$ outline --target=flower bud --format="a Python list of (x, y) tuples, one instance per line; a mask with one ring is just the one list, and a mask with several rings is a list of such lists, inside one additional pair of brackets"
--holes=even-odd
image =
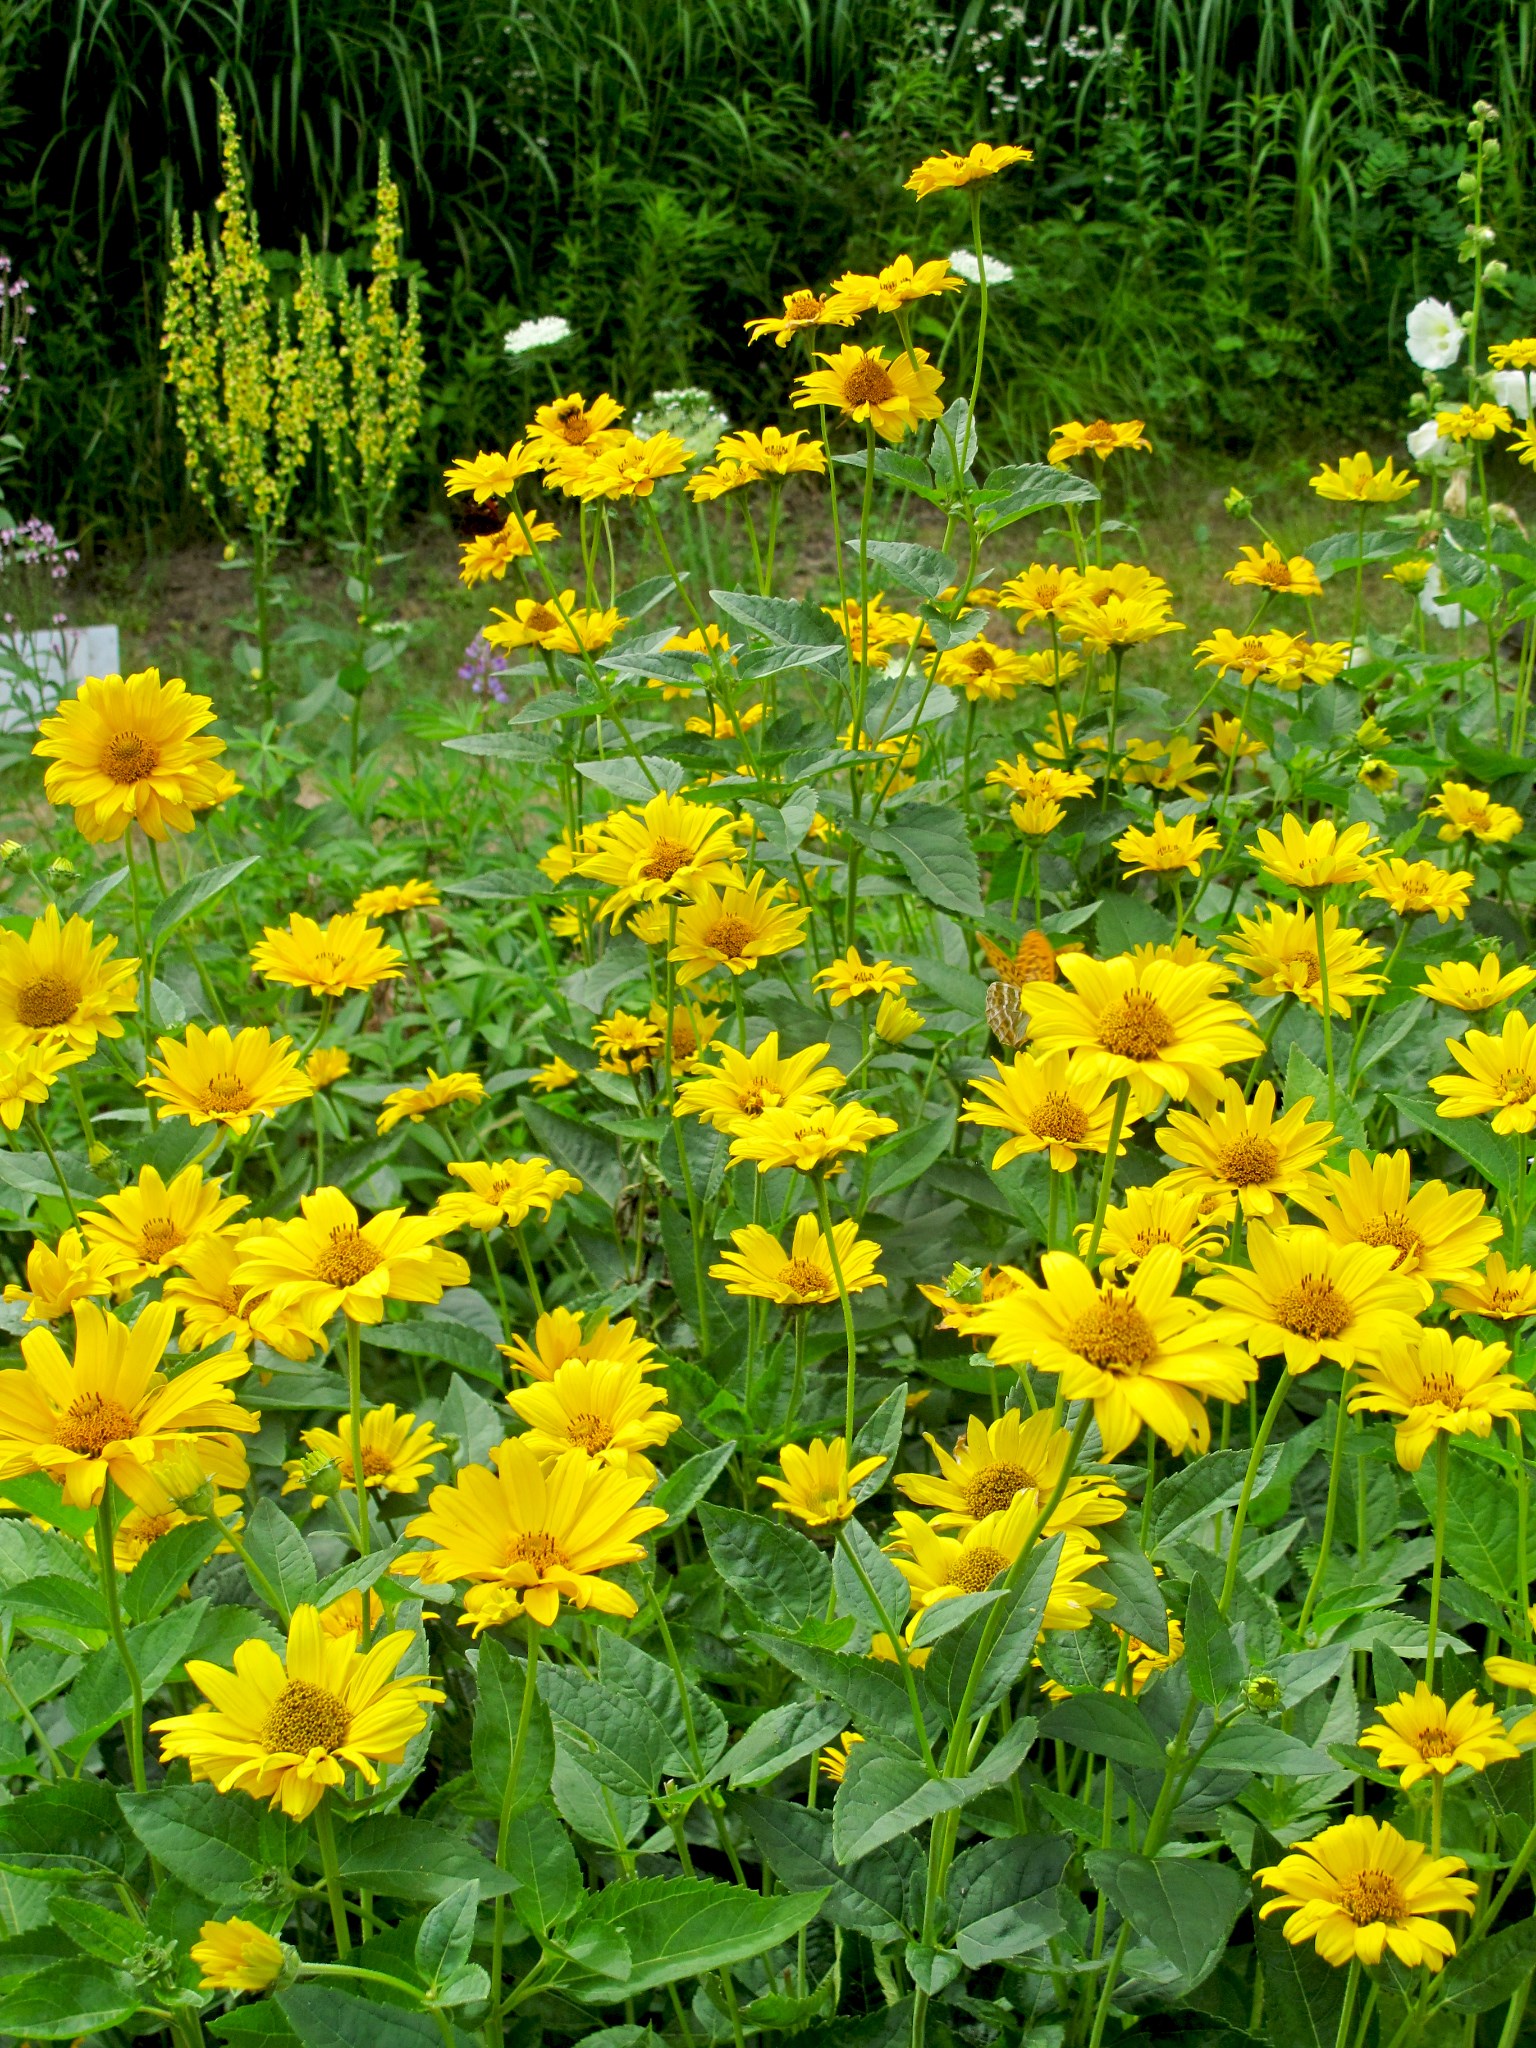
[(14, 868), (25, 865), (27, 858), (26, 851), (20, 842), (14, 839), (8, 839), (0, 845), (0, 861), (6, 868)]
[(336, 1460), (323, 1451), (311, 1450), (299, 1461), (301, 1479), (313, 1493), (325, 1498), (335, 1497), (342, 1488), (342, 1472)]
[(180, 1510), (194, 1519), (205, 1520), (214, 1512), (215, 1490), (202, 1462), (190, 1444), (178, 1444), (155, 1466), (155, 1475)]
[(1234, 517), (1247, 519), (1252, 516), (1252, 501), (1238, 486), (1233, 485), (1229, 490), (1224, 500), (1224, 509)]
[(1496, 104), (1484, 99), (1480, 99), (1475, 103), (1473, 112), (1476, 119), (1487, 122), (1496, 122), (1500, 117), (1499, 110)]
[(1509, 264), (1499, 259), (1490, 259), (1484, 266), (1482, 275), (1485, 283), (1499, 283), (1508, 273)]
[(1284, 1703), (1283, 1691), (1279, 1682), (1268, 1674), (1258, 1674), (1245, 1681), (1241, 1687), (1241, 1694), (1246, 1705), (1251, 1712), (1266, 1715), (1280, 1711)]
[(951, 1270), (945, 1282), (945, 1290), (954, 1301), (968, 1305), (979, 1305), (983, 1300), (983, 1269), (972, 1269), (957, 1261)]
[(1476, 191), (1478, 181), (1475, 173), (1468, 171), (1464, 171), (1457, 176), (1456, 189), (1461, 196), (1469, 196)]

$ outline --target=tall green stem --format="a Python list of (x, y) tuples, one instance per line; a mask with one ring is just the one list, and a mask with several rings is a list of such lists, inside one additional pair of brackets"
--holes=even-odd
[(109, 1476), (104, 1479), (102, 1496), (98, 1508), (96, 1534), (98, 1570), (112, 1638), (129, 1681), (131, 1701), (128, 1722), (128, 1743), (131, 1773), (135, 1790), (141, 1793), (146, 1790), (143, 1732), (143, 1686), (127, 1640), (121, 1609), (115, 1558), (113, 1484)]
[[(360, 1554), (365, 1557), (370, 1554), (371, 1544), (362, 1439), (362, 1417), (360, 1329), (357, 1323), (347, 1319), (347, 1358), (351, 1447), (354, 1486), (357, 1498), (357, 1513)], [(367, 1603), (363, 1608), (364, 1648), (367, 1643)]]
[[(525, 1616), (527, 1633), (524, 1683), (506, 1784), (503, 1789), (498, 1825), (496, 1863), (504, 1869), (508, 1838), (533, 1709), (537, 1694), (537, 1673), (540, 1651), (540, 1636), (537, 1624)], [(485, 2024), (487, 2048), (499, 2048), (503, 2030), (502, 1963), (505, 1938), (505, 1898), (499, 1895), (494, 1902), (490, 1978), (490, 2004)]]
[(825, 1177), (817, 1176), (816, 1185), (821, 1226), (838, 1292), (844, 1328), (846, 1352), (845, 1417), (845, 1440), (848, 1458), (852, 1463), (856, 1396), (856, 1339), (851, 1302), (843, 1275), (833, 1227)]
[(1264, 1451), (1289, 1391), (1290, 1376), (1282, 1364), (1277, 1384), (1250, 1452), (1234, 1520), (1219, 1609), (1223, 1618), (1229, 1610), (1236, 1584), (1242, 1540), (1251, 1496)]
[(1448, 1438), (1444, 1430), (1437, 1432), (1435, 1449), (1436, 1469), (1436, 1499), (1433, 1537), (1434, 1549), (1426, 1646), (1426, 1681), (1433, 1692), (1436, 1680), (1437, 1646), (1447, 1510), (1448, 1476)]
[(1346, 1388), (1341, 1383), (1331, 1454), (1327, 1497), (1319, 1553), (1297, 1624), (1297, 1634), (1304, 1644), (1307, 1628), (1318, 1597), (1330, 1554), (1336, 1519), (1348, 1412)]
[(338, 1954), (344, 1958), (351, 1953), (351, 1941), (330, 1805), (331, 1794), (326, 1791), (314, 1811), (313, 1820)]
[(1093, 1222), (1085, 1262), (1091, 1267), (1097, 1254), (1107, 1212), (1130, 1090), (1130, 1078), (1122, 1077), (1115, 1083), (1114, 1104)]

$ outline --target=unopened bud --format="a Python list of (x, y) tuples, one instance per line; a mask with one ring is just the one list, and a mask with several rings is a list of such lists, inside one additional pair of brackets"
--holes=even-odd
[(336, 1460), (323, 1451), (308, 1451), (300, 1461), (300, 1477), (313, 1493), (325, 1498), (331, 1498), (339, 1494), (343, 1483), (341, 1469)]
[(6, 868), (13, 868), (26, 863), (26, 851), (20, 842), (14, 839), (8, 839), (0, 845), (0, 860)]
[(1248, 1679), (1241, 1685), (1241, 1695), (1247, 1707), (1253, 1712), (1266, 1715), (1280, 1711), (1284, 1703), (1283, 1689), (1277, 1679), (1266, 1674), (1259, 1674)]
[(978, 1306), (983, 1300), (983, 1273), (981, 1269), (972, 1269), (962, 1263), (956, 1262), (945, 1281), (945, 1290), (955, 1302)]
[(1496, 104), (1484, 99), (1479, 99), (1475, 104), (1473, 109), (1474, 117), (1482, 121), (1495, 122), (1500, 118), (1499, 110)]
[(1468, 171), (1464, 171), (1457, 176), (1456, 189), (1461, 196), (1469, 196), (1476, 191), (1478, 181), (1475, 173)]
[(93, 1172), (100, 1174), (110, 1165), (114, 1158), (113, 1148), (98, 1140), (92, 1140), (88, 1150), (88, 1164)]
[(1247, 519), (1253, 515), (1252, 499), (1234, 484), (1229, 490), (1224, 500), (1224, 509), (1234, 517)]
[(1499, 283), (1508, 273), (1509, 264), (1499, 259), (1490, 259), (1484, 266), (1482, 275), (1485, 283)]
[(47, 872), (50, 880), (57, 885), (73, 881), (77, 872), (72, 862), (61, 856), (54, 859), (50, 864)]
[(194, 1519), (203, 1520), (214, 1514), (215, 1490), (202, 1462), (189, 1444), (178, 1444), (157, 1464), (155, 1475), (180, 1510)]

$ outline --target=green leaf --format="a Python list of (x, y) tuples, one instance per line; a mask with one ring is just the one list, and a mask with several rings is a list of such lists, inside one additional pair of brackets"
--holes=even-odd
[(1045, 1736), (1066, 1742), (1099, 1756), (1137, 1768), (1161, 1771), (1166, 1763), (1163, 1746), (1135, 1703), (1124, 1696), (1096, 1694), (1079, 1695), (1058, 1704), (1047, 1714), (1041, 1727)]
[(665, 1528), (670, 1531), (680, 1526), (703, 1499), (728, 1464), (737, 1447), (736, 1440), (730, 1440), (713, 1449), (699, 1452), (682, 1463), (659, 1484), (652, 1495), (652, 1504), (664, 1509), (669, 1517)]
[[(471, 1739), (471, 1758), (476, 1785), (498, 1815), (509, 1782), (528, 1669), (527, 1660), (514, 1658), (496, 1637), (488, 1633), (482, 1638), (476, 1673), (478, 1692)], [(548, 1791), (556, 1743), (549, 1710), (536, 1690), (510, 1810), (513, 1814), (540, 1801)]]
[(1219, 1961), (1239, 1912), (1248, 1904), (1249, 1892), (1241, 1877), (1226, 1865), (1184, 1857), (1151, 1859), (1125, 1850), (1091, 1851), (1084, 1861), (1092, 1880), (1147, 1944), (1174, 1966), (1179, 1976), (1169, 1995), (1183, 1997), (1199, 1985)]
[[(51, 1898), (50, 1911), (53, 1922), (85, 1953), (112, 1966), (121, 1966), (139, 1954), (145, 1943), (144, 1922), (62, 1891)], [(8, 1974), (0, 1962), (0, 1979)]]
[(1125, 895), (1110, 895), (1100, 901), (1095, 920), (1096, 945), (1100, 956), (1107, 959), (1129, 953), (1136, 945), (1161, 943), (1171, 938), (1173, 926), (1163, 912), (1136, 897)]
[[(935, 549), (913, 543), (886, 541), (867, 541), (864, 550), (870, 560), (882, 566), (900, 586), (915, 593), (922, 599), (931, 598), (957, 582), (957, 572), (949, 557)], [(845, 548), (857, 556), (861, 547), (858, 537), (845, 540)]]
[(1386, 1098), (1415, 1128), (1439, 1140), (1468, 1161), (1481, 1176), (1508, 1198), (1522, 1148), (1496, 1135), (1488, 1122), (1478, 1118), (1442, 1118), (1431, 1098), (1388, 1094)]
[[(1064, 1539), (1060, 1536), (1038, 1546), (1018, 1586), (1003, 1594), (1008, 1609), (976, 1682), (970, 1705), (972, 1713), (984, 1712), (995, 1706), (1021, 1675), (1033, 1657)], [(964, 1629), (954, 1632), (935, 1648), (923, 1672), (924, 1690), (937, 1702), (951, 1726), (960, 1709), (973, 1665), (980, 1652), (982, 1637), (994, 1625), (988, 1611), (978, 1611)]]
[(710, 595), (717, 609), (727, 618), (779, 646), (802, 647), (817, 651), (843, 646), (836, 623), (811, 602), (767, 597), (734, 590), (712, 590)]
[(845, 1872), (837, 1862), (832, 1847), (832, 1814), (827, 1811), (762, 1797), (745, 1802), (742, 1809), (748, 1828), (766, 1865), (791, 1892), (825, 1890), (822, 1917), (834, 1925), (886, 1939), (909, 1930), (907, 1922), (919, 1910), (921, 1853), (911, 1837), (902, 1837), (868, 1856)]
[(715, 1766), (710, 1777), (727, 1780), (733, 1789), (753, 1788), (774, 1781), (785, 1769), (839, 1737), (846, 1724), (845, 1710), (839, 1701), (798, 1701), (774, 1708), (761, 1715)]
[(426, 1914), (418, 1932), (414, 1950), (414, 1963), (429, 1990), (452, 1979), (468, 1960), (474, 1936), (479, 1894), (478, 1884), (470, 1879), (449, 1892)]
[[(1207, 1519), (1238, 1500), (1249, 1458), (1246, 1451), (1213, 1451), (1181, 1467), (1155, 1487), (1153, 1497), (1153, 1537), (1151, 1549), (1154, 1556), (1192, 1524)], [(1261, 1492), (1278, 1459), (1278, 1447), (1271, 1447), (1262, 1463), (1255, 1489)]]
[[(57, 1530), (77, 1539), (96, 1526), (95, 1510), (74, 1508), (65, 1502), (60, 1485), (42, 1473), (30, 1473), (4, 1482), (4, 1497), (24, 1514), (35, 1515), (50, 1524), (49, 1530), (38, 1530), (8, 1521), (0, 1521), (0, 1541), (8, 1547), (12, 1541), (44, 1537), (54, 1553), (69, 1553), (73, 1548), (52, 1533)], [(77, 1575), (84, 1581), (92, 1580), (95, 1576), (81, 1562)]]
[(205, 2020), (207, 2030), (233, 2048), (295, 2048), (300, 2039), (277, 2003), (269, 1998), (240, 2006)]
[(978, 438), (969, 403), (964, 397), (957, 397), (947, 408), (935, 427), (929, 450), (929, 460), (935, 480), (942, 488), (957, 492), (965, 490), (971, 483), (969, 472), (977, 454)]
[(198, 910), (211, 901), (256, 863), (262, 856), (253, 854), (235, 862), (207, 870), (191, 878), (169, 893), (153, 912), (148, 929), (147, 942), (151, 955), (157, 953), (167, 937)]
[[(1255, 1891), (1253, 1917), (1256, 1949), (1264, 1988), (1264, 2027), (1273, 2048), (1335, 2048), (1343, 2003), (1346, 1972), (1324, 1962), (1311, 1943), (1294, 1946), (1285, 1940), (1278, 1919), (1260, 1920), (1258, 1906), (1274, 1894)], [(1274, 1854), (1264, 1860), (1277, 1860), (1282, 1852), (1278, 1844), (1270, 1844)], [(1255, 1860), (1262, 1854), (1256, 1841)]]
[(63, 1630), (96, 1646), (103, 1642), (109, 1626), (103, 1602), (96, 1590), (74, 1579), (46, 1573), (0, 1594), (0, 1611), (13, 1616), (24, 1630), (40, 1624)]
[[(889, 1556), (877, 1545), (855, 1517), (845, 1524), (833, 1558), (838, 1613), (858, 1616), (874, 1632), (883, 1632), (889, 1627), (899, 1629), (910, 1607), (910, 1587)], [(884, 1611), (884, 1619), (869, 1597), (848, 1554), (854, 1552)]]
[[(278, 1600), (278, 1613), (286, 1626), (295, 1606), (311, 1599), (317, 1580), (316, 1566), (307, 1544), (292, 1520), (272, 1498), (262, 1498), (249, 1520), (242, 1539), (253, 1564), (264, 1574)], [(269, 1597), (253, 1575), (250, 1584), (264, 1601)]]
[(728, 1729), (724, 1715), (712, 1697), (696, 1684), (689, 1686), (688, 1711), (686, 1715), (671, 1668), (622, 1635), (610, 1631), (601, 1640), (600, 1669), (603, 1686), (627, 1692), (648, 1710), (671, 1749), (671, 1757), (664, 1766), (669, 1775), (693, 1779), (693, 1748), (698, 1750), (701, 1769), (705, 1775), (727, 1747)]
[(961, 1854), (951, 1867), (949, 1897), (956, 1924), (955, 1949), (967, 1968), (976, 1968), (1037, 1949), (1062, 1929), (1064, 1923), (1058, 1887), (1073, 1845), (1061, 1837), (1023, 1837), (984, 1843)]
[(1117, 1626), (1164, 1655), (1169, 1650), (1168, 1613), (1155, 1572), (1130, 1529), (1122, 1524), (1109, 1524), (1096, 1530), (1106, 1562), (1094, 1571), (1092, 1582), (1115, 1595), (1114, 1617)]
[(425, 2013), (372, 2001), (328, 1985), (301, 1982), (280, 1993), (276, 2002), (305, 2048), (443, 2048), (435, 2020)]
[[(1481, 1591), (1508, 1610), (1513, 1604), (1517, 1579), (1517, 1546), (1516, 1517), (1512, 1493), (1485, 1459), (1453, 1450), (1449, 1453), (1445, 1537), (1445, 1552), (1454, 1570), (1476, 1590)], [(1413, 1478), (1418, 1496), (1433, 1524), (1436, 1508), (1435, 1460), (1428, 1457)]]
[(459, 1833), (423, 1820), (399, 1815), (381, 1815), (362, 1820), (338, 1832), (338, 1858), (343, 1879), (351, 1888), (364, 1888), (395, 1898), (425, 1902), (439, 1902), (471, 1879), (478, 1884), (483, 1900), (508, 1892), (513, 1882)]
[(1370, 1145), (1363, 1119), (1344, 1089), (1336, 1087), (1333, 1111), (1330, 1116), (1327, 1077), (1294, 1042), (1288, 1053), (1283, 1100), (1287, 1112), (1303, 1097), (1312, 1097), (1313, 1107), (1309, 1114), (1315, 1120), (1331, 1120), (1341, 1142), (1347, 1149), (1370, 1151)]
[(870, 844), (897, 856), (916, 889), (927, 901), (965, 917), (980, 918), (983, 914), (979, 869), (963, 815), (953, 806), (911, 803), (886, 816), (886, 822), (869, 833)]
[(130, 2019), (142, 2002), (134, 1978), (92, 1960), (76, 1958), (55, 1963), (0, 1988), (0, 2033), (35, 2039), (70, 2039), (99, 2032)]
[(999, 467), (988, 474), (979, 494), (977, 507), (982, 531), (989, 534), (1039, 511), (1070, 504), (1094, 502), (1102, 495), (1095, 484), (1065, 468), (1043, 463)]
[(444, 1362), (493, 1384), (499, 1391), (506, 1376), (494, 1343), (485, 1333), (467, 1323), (444, 1315), (419, 1315), (409, 1320), (362, 1327), (363, 1342), (385, 1351)]
[[(129, 1710), (132, 1698), (132, 1685), (114, 1644), (108, 1643), (91, 1655), (67, 1698), (68, 1710), (75, 1733), (65, 1748), (80, 1755), (104, 1730)], [(192, 1650), (208, 1610), (208, 1601), (200, 1599), (180, 1604), (161, 1616), (128, 1632), (128, 1645), (146, 1700)]]
[(805, 1537), (780, 1522), (722, 1507), (706, 1506), (699, 1510), (699, 1519), (712, 1562), (722, 1578), (762, 1624), (791, 1634), (811, 1617), (825, 1614), (831, 1585), (831, 1568), (824, 1554)]
[(1184, 1625), (1185, 1647), (1183, 1663), (1194, 1697), (1215, 1708), (1237, 1689), (1246, 1673), (1246, 1665), (1204, 1579), (1197, 1578), (1191, 1586)]
[(891, 1670), (866, 1658), (840, 1654), (782, 1636), (755, 1634), (749, 1640), (817, 1691), (842, 1701), (856, 1721), (906, 1748), (913, 1734), (909, 1704), (901, 1681)]
[(1277, 1727), (1245, 1716), (1220, 1732), (1201, 1758), (1202, 1768), (1250, 1771), (1268, 1776), (1274, 1774), (1299, 1779), (1333, 1776), (1337, 1767), (1330, 1758)]
[(952, 1106), (919, 1117), (910, 1128), (881, 1147), (873, 1157), (869, 1186), (869, 1200), (876, 1204), (921, 1178), (951, 1148), (956, 1124), (956, 1112)]
[(1034, 1739), (1035, 1722), (1027, 1717), (1017, 1721), (976, 1769), (961, 1776), (934, 1776), (924, 1765), (866, 1743), (855, 1747), (834, 1802), (833, 1844), (840, 1864), (845, 1868), (896, 1836), (904, 1834), (938, 1814), (960, 1808), (972, 1798), (1014, 1774), (1022, 1764)]
[(660, 792), (675, 796), (685, 780), (686, 772), (681, 764), (662, 757), (643, 755), (637, 760), (626, 755), (604, 760), (577, 762), (575, 766), (578, 773), (624, 803), (645, 803)]
[(179, 1594), (223, 1538), (218, 1524), (205, 1521), (185, 1523), (157, 1538), (123, 1584), (123, 1605), (130, 1619), (144, 1622), (155, 1617)]
[(84, 1779), (40, 1786), (0, 1807), (0, 1865), (40, 1875), (54, 1870), (66, 1873), (103, 1872), (112, 1877), (126, 1874), (138, 1860), (110, 1788), (98, 1780)]
[(688, 1774), (687, 1758), (680, 1756), (671, 1735), (645, 1701), (626, 1686), (609, 1684), (574, 1670), (545, 1666), (539, 1673), (540, 1693), (553, 1719), (557, 1739), (598, 1782), (630, 1798), (650, 1799), (662, 1773)]
[(542, 1802), (516, 1814), (509, 1827), (503, 1865), (514, 1884), (513, 1905), (525, 1925), (538, 1936), (568, 1919), (578, 1908), (584, 1896), (581, 1870), (570, 1841), (552, 1809)]
[(852, 1462), (856, 1463), (874, 1455), (882, 1459), (882, 1468), (857, 1483), (853, 1490), (854, 1500), (862, 1502), (878, 1490), (899, 1450), (906, 1414), (907, 1384), (903, 1381), (886, 1395), (872, 1414), (856, 1429)]
[(1477, 1945), (1462, 1950), (1447, 1963), (1441, 1980), (1442, 2006), (1461, 2013), (1482, 2013), (1510, 1999), (1536, 1968), (1536, 1920), (1527, 1919), (1499, 1929)]
[(559, 1990), (583, 2001), (607, 2004), (662, 1985), (747, 1961), (789, 1940), (815, 1916), (827, 1894), (819, 1891), (794, 1892), (766, 1898), (744, 1887), (687, 1877), (622, 1880), (589, 1897), (577, 1928), (619, 1938), (629, 1950), (629, 1971), (618, 1979), (562, 1971)]
[(125, 1818), (144, 1848), (176, 1878), (215, 1904), (232, 1904), (264, 1892), (268, 1873), (288, 1871), (298, 1850), (302, 1830), (252, 1801), (221, 1795), (211, 1783), (191, 1785), (163, 1785), (143, 1794), (124, 1792), (118, 1798)]

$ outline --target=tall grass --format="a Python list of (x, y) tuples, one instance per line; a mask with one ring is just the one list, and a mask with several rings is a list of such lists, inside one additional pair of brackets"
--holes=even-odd
[(1385, 393), (1359, 365), (1409, 292), (1454, 285), (1452, 189), (1461, 111), (1481, 92), (1505, 107), (1503, 217), (1518, 239), (1526, 233), (1536, 0), (1096, 0), (214, 0), (5, 0), (0, 6), (0, 240), (26, 263), (42, 294), (29, 435), (35, 507), (105, 535), (175, 529), (188, 516), (160, 397), (155, 335), (167, 219), (208, 203), (214, 184), (212, 79), (237, 105), (267, 247), (358, 250), (378, 138), (388, 135), (405, 194), (408, 252), (422, 269), (433, 358), (424, 473), (441, 451), (507, 425), (524, 396), (498, 347), (510, 319), (559, 310), (576, 324), (582, 346), (560, 370), (642, 400), (649, 388), (697, 377), (739, 410), (776, 404), (784, 365), (745, 350), (740, 323), (784, 288), (887, 253), (896, 238), (944, 249), (962, 232), (964, 212), (913, 211), (899, 180), (913, 153), (982, 133), (1031, 142), (1039, 165), (991, 214), (997, 251), (1019, 265), (1020, 283), (998, 314), (1010, 375), (1007, 433), (1023, 441), (1054, 411), (1133, 401), (1195, 432), (1261, 436), (1275, 400), (1369, 410)]

